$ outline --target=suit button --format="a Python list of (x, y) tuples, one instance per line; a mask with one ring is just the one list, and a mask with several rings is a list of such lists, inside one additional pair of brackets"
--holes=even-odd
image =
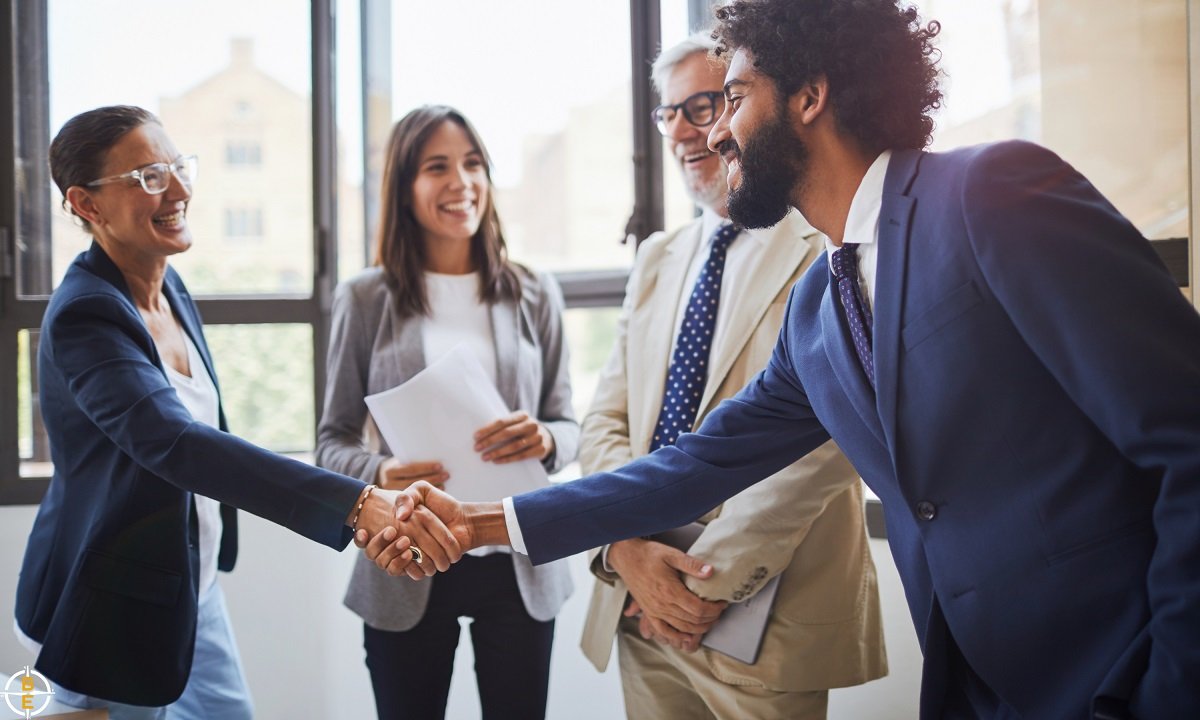
[(936, 517), (937, 511), (936, 506), (932, 503), (928, 501), (919, 501), (916, 507), (918, 516), (923, 520), (930, 521)]

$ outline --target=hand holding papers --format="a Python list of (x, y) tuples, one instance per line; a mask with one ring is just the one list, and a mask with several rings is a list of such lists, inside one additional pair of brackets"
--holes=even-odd
[[(512, 415), (476, 358), (459, 346), (399, 387), (364, 398), (373, 418), (394, 456), (404, 462), (438, 458), (449, 477), (445, 488), (461, 501), (492, 501), (548, 485), (548, 476), (539, 461), (521, 451), (519, 461), (502, 463), (486, 462), (476, 448), (475, 432), (489, 427), (499, 418), (507, 418)], [(495, 445), (503, 438), (496, 437), (483, 448)], [(502, 432), (518, 422), (497, 429)], [(507, 455), (510, 450), (497, 450)]]

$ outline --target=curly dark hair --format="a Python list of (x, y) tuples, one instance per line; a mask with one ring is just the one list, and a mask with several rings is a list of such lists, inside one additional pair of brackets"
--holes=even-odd
[(915, 6), (902, 7), (894, 0), (735, 0), (715, 10), (718, 22), (713, 32), (718, 56), (744, 47), (752, 56), (757, 69), (775, 81), (783, 97), (792, 95), (813, 79), (824, 75), (828, 81), (831, 105), (838, 127), (856, 140), (864, 151), (874, 154), (890, 149), (920, 149), (930, 144), (933, 125), (929, 112), (941, 106), (943, 96), (937, 84), (942, 73), (937, 64), (941, 53), (932, 45), (941, 28), (935, 20), (922, 27)]

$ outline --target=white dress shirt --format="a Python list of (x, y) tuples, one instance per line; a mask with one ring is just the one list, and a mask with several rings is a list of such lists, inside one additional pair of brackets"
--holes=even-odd
[[(877, 157), (864, 176), (852, 200), (843, 237), (843, 246), (852, 245), (857, 248), (859, 282), (866, 308), (871, 311), (873, 316), (878, 248), (877, 244), (879, 220), (882, 204), (882, 194), (888, 166), (892, 155), (891, 150), (886, 150)], [(825, 238), (827, 253), (831, 255), (837, 248), (828, 237)]]

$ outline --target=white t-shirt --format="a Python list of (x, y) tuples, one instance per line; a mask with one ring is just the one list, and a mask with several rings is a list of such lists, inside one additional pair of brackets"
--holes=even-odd
[[(430, 313), (422, 322), (422, 338), (426, 365), (432, 364), (461, 344), (479, 359), (493, 385), (497, 384), (497, 361), (489, 306), (479, 299), (480, 274), (449, 275), (425, 271), (425, 277)], [(483, 556), (510, 550), (505, 546), (486, 546), (469, 551), (472, 556)], [(451, 477), (448, 489), (453, 494)]]
[[(168, 381), (175, 388), (180, 400), (195, 420), (215, 428), (219, 426), (219, 398), (214, 384), (208, 373), (197, 348), (185, 332), (184, 339), (187, 348), (190, 377), (182, 375), (168, 364), (164, 364)], [(216, 580), (220, 540), (223, 526), (219, 510), (219, 501), (196, 494), (194, 496), (199, 524), (199, 554), (200, 558), (199, 597), (203, 598)]]

